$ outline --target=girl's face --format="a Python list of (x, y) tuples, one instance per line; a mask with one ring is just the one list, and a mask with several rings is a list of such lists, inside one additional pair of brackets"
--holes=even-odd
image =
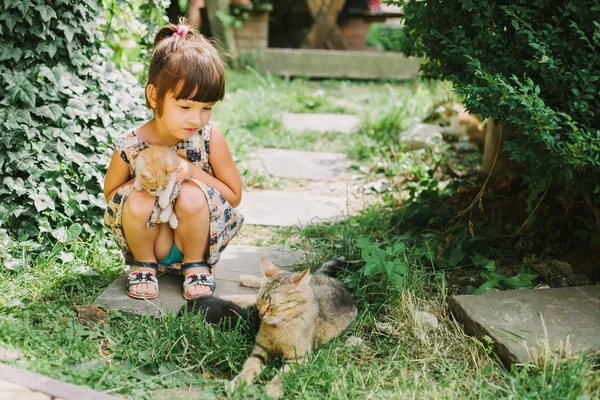
[(155, 116), (155, 120), (163, 129), (165, 133), (181, 140), (192, 137), (196, 132), (204, 127), (208, 123), (215, 102), (209, 103), (198, 102), (184, 99), (176, 100), (173, 96), (174, 92), (170, 92), (165, 96), (162, 108), (162, 113), (161, 117)]

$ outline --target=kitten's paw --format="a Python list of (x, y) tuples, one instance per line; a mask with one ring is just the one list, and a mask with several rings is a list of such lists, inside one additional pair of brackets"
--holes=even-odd
[(175, 213), (174, 212), (170, 215), (169, 222), (169, 223), (172, 229), (176, 229), (178, 226), (178, 218), (177, 218)]
[(283, 385), (281, 381), (272, 381), (265, 385), (265, 392), (269, 397), (274, 398), (280, 398), (284, 396), (283, 387)]
[(159, 197), (158, 203), (160, 207), (160, 208), (165, 209), (169, 206), (170, 200), (170, 196), (167, 194), (161, 194)]

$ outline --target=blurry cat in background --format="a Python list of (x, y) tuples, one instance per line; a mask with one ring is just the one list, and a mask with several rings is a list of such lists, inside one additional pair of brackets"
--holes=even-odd
[(176, 181), (176, 176), (175, 172), (179, 163), (179, 157), (172, 151), (168, 148), (154, 145), (140, 152), (135, 162), (135, 170), (136, 178), (134, 184), (135, 189), (140, 190), (144, 190), (153, 196), (158, 197), (159, 206), (162, 210), (159, 216), (159, 220), (164, 223), (168, 221), (172, 229), (176, 229), (178, 225), (178, 221), (171, 202), (171, 197), (173, 193)]
[(476, 144), (482, 151), (484, 147), (486, 133), (484, 124), (478, 114), (471, 114), (467, 112), (464, 106), (458, 103), (443, 103), (433, 109), (434, 110), (425, 120), (446, 125), (441, 133), (454, 136), (468, 136), (470, 141)]

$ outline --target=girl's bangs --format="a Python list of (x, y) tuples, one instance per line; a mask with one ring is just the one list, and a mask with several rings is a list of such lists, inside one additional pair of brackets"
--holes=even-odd
[(224, 74), (215, 68), (206, 68), (209, 66), (196, 64), (193, 68), (189, 68), (176, 83), (176, 89), (174, 95), (175, 99), (191, 100), (196, 102), (211, 103), (219, 101), (224, 98), (225, 90), (225, 83)]

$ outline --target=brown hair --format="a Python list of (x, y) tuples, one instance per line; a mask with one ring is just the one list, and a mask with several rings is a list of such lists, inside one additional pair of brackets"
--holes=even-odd
[[(157, 91), (157, 97), (156, 112), (159, 118), (162, 114), (162, 105), (165, 95), (173, 90), (175, 99), (188, 99), (198, 102), (210, 103), (222, 100), (225, 94), (225, 83), (224, 64), (215, 46), (196, 30), (186, 25), (186, 21), (182, 19), (179, 25), (169, 24), (161, 28), (157, 33), (154, 40), (154, 49), (150, 65), (148, 81), (146, 87), (151, 84), (155, 86)], [(149, 100), (146, 93), (146, 105), (151, 108)]]

